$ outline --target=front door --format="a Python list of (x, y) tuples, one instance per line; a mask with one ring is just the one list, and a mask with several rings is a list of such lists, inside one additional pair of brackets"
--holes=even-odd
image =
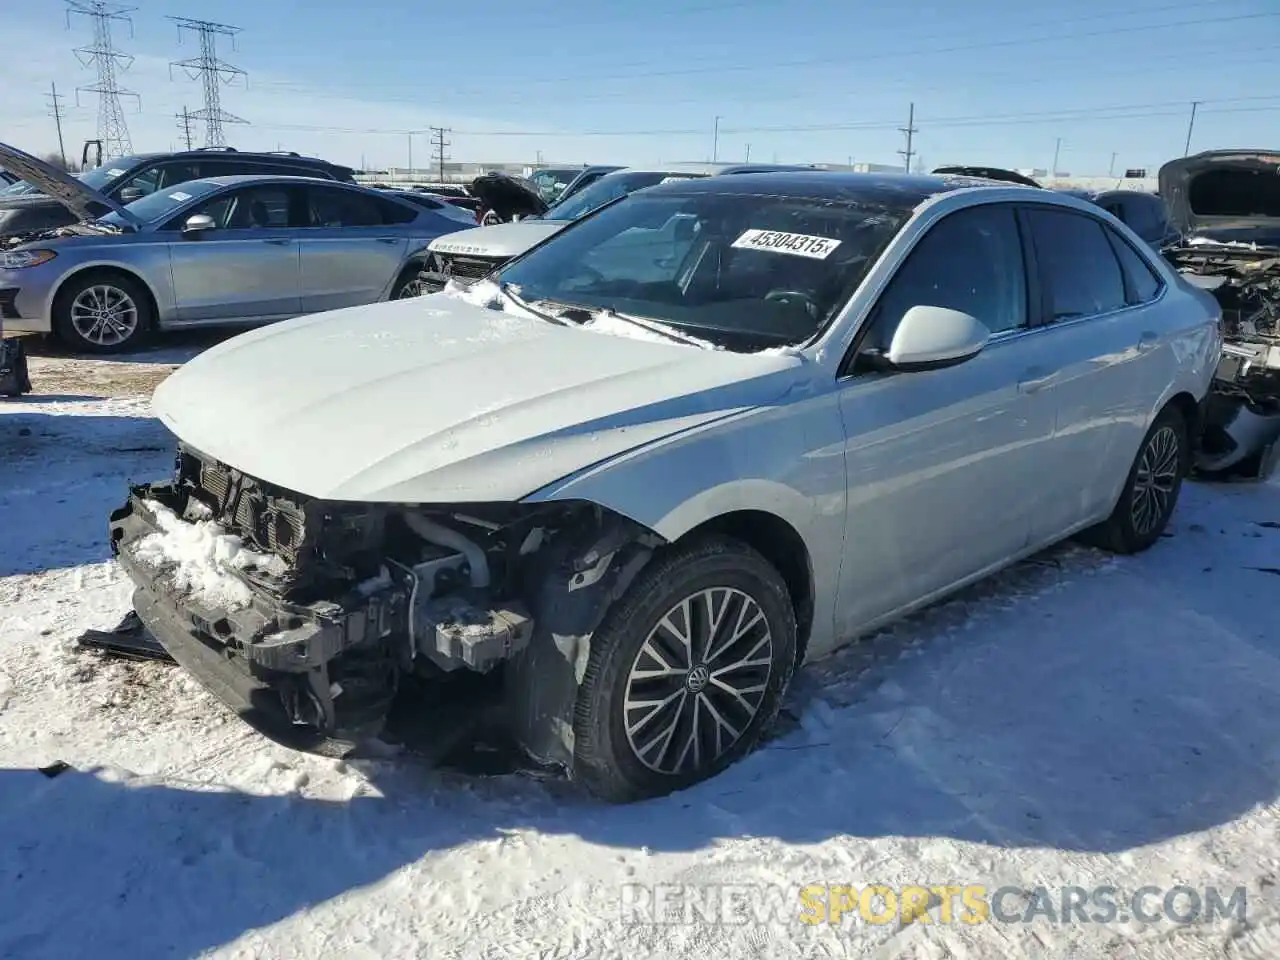
[[(841, 634), (849, 635), (997, 565), (1028, 548), (1032, 507), (1044, 451), (1054, 431), (1053, 402), (1039, 387), (1023, 250), (1014, 209), (999, 204), (957, 210), (934, 225), (913, 249), (872, 310), (869, 330), (848, 360), (841, 389), (848, 491), (844, 553), (836, 625)], [(886, 351), (900, 318), (916, 304), (960, 309), (988, 325), (993, 338), (976, 357), (953, 366), (921, 372), (884, 372), (867, 361), (867, 354)]]
[(223, 192), (183, 215), (184, 220), (200, 212), (213, 218), (217, 228), (194, 235), (177, 234), (170, 247), (178, 322), (275, 319), (297, 315), (301, 310), (299, 283), (299, 254), (290, 189), (279, 185), (261, 185)]
[(303, 311), (309, 313), (377, 302), (392, 285), (404, 262), (409, 240), (403, 227), (387, 223), (382, 209), (375, 198), (339, 187), (309, 186), (306, 190), (309, 200), (310, 226), (302, 233), (301, 256), (301, 294)]

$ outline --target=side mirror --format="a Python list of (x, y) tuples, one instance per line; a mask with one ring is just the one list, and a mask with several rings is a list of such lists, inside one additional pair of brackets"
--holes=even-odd
[(990, 332), (981, 322), (969, 314), (949, 308), (925, 305), (918, 305), (909, 309), (901, 320), (893, 337), (885, 358), (893, 368), (904, 371), (926, 370), (955, 365), (970, 359), (982, 350), (990, 337)]
[(208, 231), (216, 229), (216, 223), (211, 216), (203, 214), (197, 214), (186, 220), (183, 227), (183, 233), (189, 236), (196, 237)]
[(127, 187), (122, 190), (120, 194), (120, 202), (125, 205), (129, 204), (144, 197), (144, 193), (140, 188), (134, 187)]

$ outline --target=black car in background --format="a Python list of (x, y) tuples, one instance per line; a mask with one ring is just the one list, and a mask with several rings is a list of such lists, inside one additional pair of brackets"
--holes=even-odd
[[(270, 174), (311, 177), (353, 183), (354, 171), (350, 168), (289, 152), (244, 153), (231, 148), (211, 148), (183, 152), (143, 154), (105, 161), (103, 165), (76, 175), (86, 184), (124, 205), (159, 190), (168, 189), (187, 181), (219, 176)], [(66, 206), (56, 199), (44, 195), (23, 181), (18, 181), (0, 189), (0, 239), (18, 234), (70, 225), (75, 219)], [(109, 210), (104, 206), (97, 214), (105, 214)]]

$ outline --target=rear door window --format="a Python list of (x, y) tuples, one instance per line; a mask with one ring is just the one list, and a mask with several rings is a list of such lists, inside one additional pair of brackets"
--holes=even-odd
[(383, 222), (382, 212), (374, 199), (352, 191), (319, 187), (308, 187), (307, 192), (311, 214), (311, 226), (321, 228), (361, 227), (380, 226)]
[(1101, 221), (1085, 214), (1042, 207), (1027, 207), (1025, 212), (1036, 255), (1041, 283), (1045, 296), (1047, 321), (1062, 321), (1098, 315), (1126, 307), (1128, 303), (1122, 271)]
[(1136, 305), (1149, 302), (1158, 296), (1163, 286), (1163, 282), (1146, 260), (1121, 236), (1114, 230), (1104, 227), (1108, 238), (1121, 265), (1125, 283), (1127, 304)]

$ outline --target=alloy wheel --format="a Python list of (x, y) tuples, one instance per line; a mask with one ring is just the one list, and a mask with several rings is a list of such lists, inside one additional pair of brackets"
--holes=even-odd
[(713, 763), (741, 739), (760, 709), (773, 669), (773, 635), (760, 605), (746, 593), (732, 588), (714, 587), (695, 592), (673, 606), (650, 631), (636, 657), (627, 678), (623, 716), (628, 743), (637, 759), (651, 770), (668, 776), (697, 771)]
[(1168, 513), (1177, 484), (1180, 465), (1180, 444), (1176, 430), (1170, 426), (1163, 426), (1150, 437), (1141, 455), (1136, 472), (1131, 501), (1131, 516), (1134, 532), (1141, 536), (1151, 533)]
[(103, 347), (116, 346), (130, 339), (137, 332), (139, 323), (139, 311), (136, 303), (128, 293), (118, 287), (107, 284), (99, 284), (88, 287), (77, 295), (71, 305), (70, 318), (75, 331), (87, 342)]

